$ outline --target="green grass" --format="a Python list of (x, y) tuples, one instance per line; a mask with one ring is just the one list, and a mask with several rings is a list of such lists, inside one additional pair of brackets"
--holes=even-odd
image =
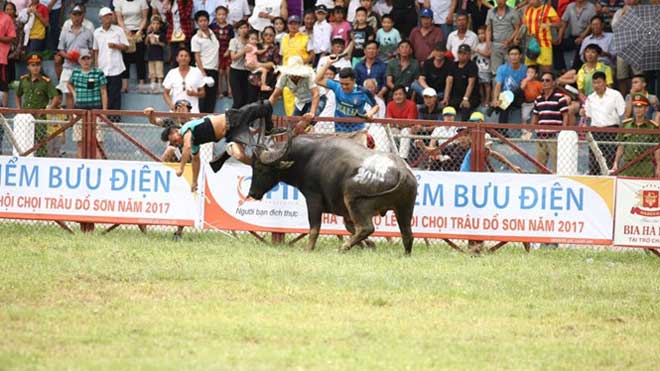
[(337, 239), (324, 239), (316, 252), (304, 253), (300, 247), (264, 246), (248, 236), (238, 241), (227, 237), (186, 234), (184, 243), (169, 242), (170, 233), (118, 231), (105, 235), (70, 235), (53, 228), (33, 228), (11, 224), (0, 224), (0, 369), (342, 369), (602, 369), (606, 368), (659, 369), (658, 345), (660, 338), (660, 259), (636, 251), (624, 252), (600, 252), (592, 250), (523, 251), (506, 247), (492, 255), (474, 258), (454, 252), (444, 246), (415, 245), (412, 258), (404, 258), (402, 245), (379, 244), (376, 251), (355, 249), (345, 255), (336, 253)]

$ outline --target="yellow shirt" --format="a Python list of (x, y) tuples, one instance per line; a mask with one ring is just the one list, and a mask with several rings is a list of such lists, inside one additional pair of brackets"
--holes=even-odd
[(608, 86), (612, 86), (613, 82), (612, 71), (610, 67), (601, 62), (597, 62), (596, 66), (593, 70), (586, 71), (587, 65), (585, 64), (581, 67), (577, 74), (577, 81), (578, 89), (583, 92), (586, 96), (590, 95), (593, 91), (592, 82), (592, 77), (595, 72), (599, 71), (605, 73), (606, 77), (606, 82)]
[[(29, 40), (41, 40), (45, 39), (46, 35), (46, 25), (41, 22), (39, 18), (35, 16), (35, 20), (29, 34)], [(48, 20), (48, 12), (47, 7), (40, 3), (37, 8), (37, 12), (41, 13), (42, 16)]]
[(545, 25), (555, 23), (559, 21), (558, 15), (552, 6), (544, 5), (536, 8), (528, 7), (524, 14), (523, 21), (523, 25), (527, 26), (528, 34), (536, 36), (539, 43), (540, 47), (552, 47), (552, 35), (549, 27), (540, 27), (541, 25)]
[(289, 57), (294, 55), (298, 55), (302, 58), (305, 63), (309, 57), (309, 53), (307, 49), (309, 39), (308, 35), (298, 32), (292, 39), (289, 34), (285, 35), (282, 39), (280, 48), (283, 59), (283, 64), (286, 65)]

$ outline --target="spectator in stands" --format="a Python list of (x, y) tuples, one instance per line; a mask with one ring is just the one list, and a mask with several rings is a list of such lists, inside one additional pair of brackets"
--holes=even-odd
[(425, 8), (431, 9), (433, 12), (433, 23), (441, 29), (442, 35), (447, 36), (452, 32), (452, 26), (454, 18), (454, 11), (457, 4), (451, 0), (417, 0)]
[(122, 51), (128, 49), (129, 44), (125, 33), (123, 29), (113, 24), (113, 13), (108, 7), (100, 8), (99, 15), (102, 25), (94, 31), (94, 40), (93, 44), (94, 54), (94, 59), (96, 66), (102, 69), (106, 76), (108, 100), (107, 105), (107, 109), (117, 110), (121, 109), (121, 99), (122, 75), (126, 69), (123, 60)]
[[(50, 79), (42, 73), (41, 66), (42, 59), (37, 53), (27, 56), (26, 62), (28, 65), (28, 74), (21, 76), (16, 92), (16, 103), (17, 109), (48, 109), (58, 104), (60, 96)], [(36, 123), (34, 133), (34, 139), (35, 143), (39, 143), (47, 138), (47, 125), (43, 123)], [(47, 154), (47, 147), (43, 146), (35, 152), (37, 157), (45, 157)], [(36, 115), (35, 119), (44, 117), (40, 115)]]
[[(485, 136), (485, 152), (486, 166), (491, 172), (493, 170), (488, 160), (492, 157), (511, 168), (514, 172), (519, 173), (522, 171), (520, 167), (515, 165), (509, 161), (506, 157), (492, 149), (492, 141), (490, 135), (486, 133)], [(461, 164), (460, 169), (461, 172), (468, 172), (472, 171), (471, 162), (471, 156), (472, 152), (470, 147), (465, 155)], [(469, 122), (484, 122), (486, 117), (480, 112), (474, 112), (470, 115)], [(466, 129), (468, 132), (467, 137), (470, 138), (469, 135), (470, 129)], [(462, 131), (460, 128), (458, 132)]]
[(481, 97), (482, 106), (488, 106), (490, 102), (491, 84), (491, 75), (490, 62), (491, 50), (489, 44), (486, 40), (486, 25), (481, 25), (478, 30), (479, 43), (477, 45), (475, 52), (474, 60), (478, 67), (479, 81), (479, 89)]
[[(107, 81), (105, 73), (99, 68), (92, 67), (92, 57), (89, 50), (83, 49), (79, 51), (79, 60), (80, 68), (76, 68), (73, 72), (67, 85), (68, 92), (73, 98), (75, 109), (100, 109), (107, 110), (109, 97), (107, 87)], [(72, 137), (78, 148), (78, 157), (82, 159), (82, 125), (79, 120), (74, 126)], [(96, 137), (99, 147), (103, 141), (103, 130), (97, 125)]]
[(281, 41), (283, 38), (287, 33), (286, 21), (281, 17), (276, 17), (273, 21), (273, 28), (274, 26), (276, 32), (276, 36), (275, 41), (278, 46), (281, 46)]
[(218, 85), (215, 83), (218, 81), (219, 49), (219, 42), (212, 31), (209, 28), (210, 15), (204, 10), (200, 10), (195, 15), (195, 20), (199, 28), (195, 35), (191, 39), (191, 50), (194, 54), (195, 62), (196, 66), (203, 76), (214, 79), (204, 86), (205, 93), (200, 103), (200, 111), (206, 113), (214, 113), (218, 91)]
[[(421, 95), (423, 96), (423, 104), (417, 105), (418, 119), (423, 120), (438, 121), (442, 121), (442, 108), (439, 102), (435, 89), (429, 87), (424, 89)], [(429, 135), (434, 129), (430, 126), (419, 126), (414, 129), (415, 135)], [(423, 149), (418, 145), (412, 147), (412, 154), (410, 157), (412, 163), (415, 163), (421, 154), (419, 150)]]
[(275, 89), (269, 99), (273, 107), (282, 94), (284, 87), (288, 88), (295, 96), (293, 116), (303, 116), (306, 120), (310, 121), (324, 108), (325, 100), (319, 106), (320, 98), (319, 89), (315, 82), (315, 77), (314, 70), (309, 66), (304, 64), (302, 60), (299, 56), (291, 56), (286, 65), (278, 68), (278, 70), (281, 74), (277, 82)]
[(360, 0), (360, 6), (366, 9), (367, 17), (367, 22), (370, 27), (376, 32), (380, 25), (380, 18), (378, 14), (373, 11), (373, 0)]
[[(599, 71), (593, 73), (592, 80), (593, 88), (594, 92), (589, 95), (586, 101), (585, 108), (582, 113), (590, 120), (590, 126), (595, 128), (618, 127), (621, 121), (620, 118), (625, 112), (625, 102), (622, 96), (619, 92), (608, 87), (606, 81), (606, 73)], [(615, 154), (616, 146), (612, 144), (598, 144), (605, 159), (607, 168), (612, 167)], [(599, 132), (593, 132), (593, 137), (596, 143), (605, 142), (614, 142), (616, 135), (615, 133)], [(600, 175), (601, 173), (597, 160), (592, 151), (590, 151), (590, 164), (589, 175)]]
[(248, 88), (249, 72), (245, 65), (245, 56), (248, 50), (246, 47), (248, 39), (248, 35), (249, 25), (244, 21), (239, 21), (236, 25), (237, 32), (235, 37), (230, 41), (228, 49), (232, 61), (229, 73), (229, 79), (233, 101), (232, 108), (239, 108), (248, 103)]
[[(381, 16), (381, 21), (384, 16), (390, 14), (392, 10), (391, 0), (376, 0), (373, 7), (375, 13)], [(331, 0), (324, 0), (327, 1), (333, 1)]]
[(602, 51), (599, 45), (593, 44), (588, 44), (584, 50), (584, 64), (577, 73), (577, 83), (578, 89), (584, 96), (588, 96), (593, 92), (592, 83), (592, 77), (595, 72), (603, 72), (606, 77), (607, 86), (613, 86), (612, 72), (610, 66), (598, 61), (598, 57)]
[(530, 59), (528, 55), (525, 60), (526, 65), (537, 63), (539, 65), (542, 72), (548, 72), (552, 71), (552, 63), (553, 59), (552, 52), (552, 45), (553, 39), (551, 27), (559, 27), (561, 23), (558, 15), (553, 7), (547, 4), (543, 4), (540, 0), (529, 0), (529, 5), (524, 13), (522, 24), (526, 26), (529, 42), (535, 39), (540, 48), (540, 53), (536, 59)]
[(314, 54), (310, 53), (308, 48), (309, 36), (300, 32), (299, 33), (300, 19), (297, 15), (293, 15), (288, 18), (287, 26), (288, 28), (288, 34), (284, 36), (281, 42), (280, 51), (283, 58), (283, 63), (286, 64), (290, 56), (296, 55), (300, 57), (305, 64), (310, 64), (313, 60)]
[(386, 75), (386, 82), (391, 95), (391, 91), (396, 85), (409, 86), (417, 79), (420, 74), (420, 68), (417, 60), (412, 57), (413, 52), (412, 45), (409, 40), (404, 40), (399, 43), (398, 50), (398, 57), (391, 60), (388, 64)]
[(324, 5), (318, 5), (315, 10), (315, 14), (316, 20), (313, 27), (312, 40), (313, 49), (315, 56), (313, 65), (317, 65), (321, 57), (330, 53), (331, 48), (332, 30), (332, 26), (327, 22), (326, 18), (328, 13), (328, 8)]
[[(374, 118), (385, 118), (386, 110), (386, 104), (384, 100), (381, 96), (377, 95), (379, 93), (378, 86), (376, 79), (371, 78), (365, 80), (363, 84), (364, 88), (373, 94), (377, 105), (379, 106), (379, 109)], [(364, 108), (367, 110), (369, 108)]]
[[(331, 55), (338, 56), (344, 54), (345, 49), (346, 51), (344, 57), (336, 59), (332, 64), (338, 72), (343, 68), (352, 67), (351, 61), (352, 59), (353, 42), (349, 43), (348, 47), (345, 46), (344, 39), (340, 38), (334, 38), (331, 43)], [(324, 56), (320, 58), (317, 66), (317, 70), (329, 63), (329, 56)]]
[[(86, 6), (82, 3), (76, 3), (75, 2), (74, 7), (76, 6), (80, 8), (83, 16), (82, 24), (83, 28), (87, 29), (88, 30), (92, 33), (95, 31), (95, 27), (93, 22), (86, 18)], [(72, 23), (72, 22), (71, 18), (70, 18), (66, 20), (62, 26), (62, 32), (67, 29), (71, 27)]]
[[(351, 35), (354, 45), (352, 63), (354, 68), (364, 57), (366, 44), (375, 40), (375, 31), (367, 22), (367, 10), (360, 6), (356, 11), (355, 23), (353, 24), (353, 28)], [(362, 85), (359, 81), (358, 85)]]
[(144, 44), (144, 34), (147, 26), (148, 18), (148, 5), (146, 0), (115, 0), (113, 1), (117, 25), (123, 29), (129, 42), (129, 48), (122, 50), (124, 65), (127, 67), (122, 75), (122, 92), (128, 92), (128, 82), (130, 75), (130, 64), (136, 64), (138, 83), (138, 92), (142, 93), (146, 93), (144, 82), (146, 78), (146, 66), (144, 53), (145, 49)]
[(413, 46), (415, 58), (421, 63), (429, 58), (432, 51), (435, 46), (443, 42), (443, 35), (441, 29), (433, 26), (433, 13), (431, 9), (423, 9), (420, 15), (420, 25), (412, 29), (410, 36), (410, 40)]
[(596, 8), (589, 0), (577, 0), (568, 5), (562, 16), (562, 23), (558, 33), (558, 39), (563, 40), (562, 47), (566, 65), (570, 68), (579, 68), (579, 60), (581, 55), (580, 51), (583, 41), (589, 32), (591, 20), (596, 14)]
[(630, 118), (632, 114), (632, 98), (637, 95), (641, 95), (647, 99), (648, 103), (646, 109), (646, 118), (652, 120), (657, 112), (660, 111), (660, 103), (657, 96), (648, 92), (647, 87), (646, 79), (645, 75), (642, 74), (636, 75), (632, 78), (632, 85), (629, 94), (625, 97), (626, 105), (626, 110), (624, 116), (626, 118)]
[(41, 4), (46, 6), (48, 11), (48, 26), (46, 42), (46, 48), (53, 51), (57, 50), (58, 42), (59, 37), (61, 32), (61, 13), (63, 2), (62, 0), (41, 0)]
[(486, 19), (486, 37), (491, 49), (490, 65), (492, 74), (496, 75), (498, 68), (506, 62), (505, 58), (508, 53), (509, 47), (518, 43), (518, 39), (521, 21), (519, 12), (506, 4), (506, 0), (496, 0), (496, 6), (489, 10)]
[(186, 44), (191, 40), (194, 31), (192, 22), (193, 0), (167, 0), (164, 7), (166, 24), (168, 25), (167, 30), (166, 37), (170, 45), (171, 64), (175, 64), (175, 60), (178, 55), (179, 48), (186, 48)]
[(568, 126), (568, 102), (566, 96), (556, 89), (555, 78), (554, 73), (544, 72), (541, 80), (542, 88), (542, 94), (538, 96), (534, 102), (532, 125), (540, 125), (548, 128), (537, 130), (537, 139), (542, 140), (536, 143), (536, 160), (540, 163), (547, 166), (549, 161), (552, 160), (552, 169), (555, 173), (557, 169), (557, 145), (556, 140), (559, 127), (564, 126)]
[(522, 115), (521, 113), (522, 123), (526, 123), (530, 120), (536, 98), (543, 92), (542, 84), (538, 77), (538, 65), (531, 65), (527, 67), (526, 77), (521, 81), (520, 86), (524, 94), (524, 101), (522, 104)]
[[(266, 74), (266, 76), (256, 74), (250, 75), (250, 83), (248, 93), (248, 101), (251, 102), (266, 99), (270, 96), (275, 86), (277, 80), (275, 74), (275, 68), (281, 64), (281, 57), (278, 46), (275, 43), (275, 29), (271, 26), (267, 26), (262, 33), (262, 41), (261, 46), (262, 54), (258, 55), (258, 61), (262, 69)], [(268, 88), (261, 88), (265, 84)]]
[(437, 44), (431, 53), (431, 58), (424, 61), (423, 63), (422, 70), (418, 78), (411, 86), (418, 96), (423, 96), (422, 91), (427, 88), (432, 88), (437, 92), (439, 101), (443, 101), (447, 78), (453, 71), (454, 65), (453, 60), (446, 58), (447, 50), (443, 44)]
[(231, 39), (235, 37), (233, 26), (227, 22), (228, 9), (223, 6), (218, 6), (215, 11), (215, 20), (210, 27), (218, 40), (219, 44), (219, 53), (218, 80), (216, 81), (218, 94), (220, 98), (231, 95), (229, 80), (229, 69), (232, 63), (232, 60), (228, 48)]
[(176, 59), (179, 67), (169, 70), (164, 80), (163, 85), (164, 89), (163, 96), (165, 102), (172, 112), (175, 110), (174, 102), (182, 99), (191, 102), (192, 106), (190, 111), (194, 113), (199, 113), (199, 97), (203, 98), (205, 94), (203, 75), (201, 71), (196, 67), (190, 65), (192, 58), (191, 52), (186, 49), (179, 49)]
[[(630, 142), (630, 144), (619, 144), (617, 148), (612, 170), (614, 173), (618, 170), (620, 161), (623, 157), (623, 165), (634, 160), (648, 150), (660, 142), (660, 136), (651, 134), (619, 133), (617, 137), (617, 142)], [(650, 103), (646, 96), (639, 94), (635, 94), (632, 99), (633, 113), (633, 117), (622, 122), (622, 127), (626, 129), (658, 129), (659, 124), (647, 118), (647, 110)], [(623, 171), (620, 175), (633, 177), (660, 178), (660, 149), (656, 149), (642, 160), (636, 163)], [(648, 145), (638, 144), (639, 143), (648, 143)]]
[[(82, 9), (79, 5), (75, 5), (71, 10), (70, 14), (71, 26), (63, 28), (59, 38), (58, 53), (64, 61), (62, 70), (57, 87), (60, 91), (64, 92), (68, 91), (67, 85), (74, 69), (79, 68), (78, 59), (78, 51), (82, 49), (92, 50), (94, 41), (93, 32), (83, 27), (83, 16)], [(66, 94), (66, 104), (67, 108), (73, 108), (73, 98), (68, 94)]]
[(595, 4), (596, 5), (597, 13), (603, 17), (604, 23), (604, 29), (609, 32), (613, 31), (612, 30), (611, 25), (611, 20), (615, 13), (625, 5), (624, 0), (597, 0)]
[(215, 10), (219, 4), (219, 2), (224, 2), (221, 0), (193, 0), (193, 12), (192, 10), (193, 17), (198, 12), (201, 10), (205, 10), (209, 15), (213, 15), (215, 14)]
[(164, 48), (166, 44), (165, 31), (163, 28), (162, 20), (160, 16), (156, 14), (151, 17), (151, 22), (147, 32), (145, 43), (146, 47), (146, 57), (148, 65), (148, 72), (151, 84), (150, 85), (150, 89), (151, 93), (159, 93), (161, 88), (164, 75), (164, 67), (165, 53)]
[[(228, 9), (228, 22), (232, 24), (236, 28), (238, 28), (238, 22), (243, 21), (247, 22), (250, 14), (250, 8), (247, 0), (226, 0), (226, 5)], [(288, 13), (280, 11), (280, 16), (286, 17)], [(263, 1), (259, 0), (254, 3), (259, 3), (260, 6)], [(287, 5), (281, 5), (281, 9)], [(282, 3), (287, 3), (283, 0)]]
[(29, 40), (27, 45), (26, 52), (28, 54), (35, 52), (41, 52), (46, 49), (46, 30), (49, 23), (49, 12), (48, 7), (40, 3), (39, 0), (31, 0), (29, 5), (26, 9), (28, 20), (25, 27), (29, 27), (29, 32), (25, 29)]
[[(435, 127), (431, 134), (431, 138), (428, 145), (421, 139), (416, 140), (416, 144), (428, 157), (428, 169), (434, 171), (458, 171), (465, 155), (470, 147), (470, 137), (467, 135), (458, 136), (455, 140), (443, 148), (442, 151), (438, 151), (438, 143), (443, 142), (457, 134), (457, 129), (452, 126), (443, 126)], [(442, 111), (442, 121), (447, 122), (453, 122), (457, 113), (453, 107), (445, 107)]]
[(312, 39), (313, 31), (313, 27), (316, 20), (315, 12), (312, 10), (308, 10), (303, 14), (302, 21), (302, 27), (300, 28), (300, 32), (305, 34), (309, 36), (309, 47), (313, 50), (313, 37)]
[(491, 106), (497, 108), (502, 104), (500, 97), (500, 92), (509, 91), (513, 93), (515, 100), (511, 102), (507, 108), (499, 113), (499, 123), (520, 123), (513, 121), (512, 116), (513, 111), (521, 108), (524, 98), (524, 94), (521, 88), (521, 82), (526, 76), (527, 70), (527, 66), (522, 63), (522, 53), (520, 47), (515, 45), (510, 47), (508, 52), (509, 62), (500, 66), (495, 79), (496, 82), (493, 91), (493, 99)]
[(395, 57), (397, 47), (402, 40), (398, 30), (393, 27), (394, 23), (391, 14), (387, 14), (382, 17), (382, 27), (377, 31), (376, 40), (379, 44), (380, 56), (383, 61), (387, 62)]
[(391, 14), (393, 18), (395, 27), (401, 34), (404, 39), (407, 39), (412, 29), (417, 23), (417, 11), (415, 2), (408, 0), (392, 0), (392, 9)]
[(345, 15), (345, 8), (338, 6), (333, 9), (334, 18), (332, 24), (332, 39), (338, 38), (342, 38), (347, 45), (350, 40), (350, 36), (351, 28), (351, 24), (344, 19)]
[[(372, 40), (367, 43), (365, 48), (364, 57), (355, 67), (356, 83), (361, 86), (367, 79), (374, 78), (377, 82), (377, 94), (382, 98), (387, 91), (386, 78), (387, 65), (383, 61), (378, 58), (378, 46), (377, 42)], [(359, 10), (357, 17), (361, 16)]]
[[(16, 30), (14, 24), (14, 20), (4, 12), (0, 12), (0, 94), (2, 94), (2, 98), (0, 100), (1, 107), (7, 107), (9, 86), (9, 81), (7, 80), (8, 74), (8, 57), (12, 43), (16, 38)], [(0, 131), (0, 144), (1, 142), (4, 131)]]
[(459, 13), (456, 18), (456, 25), (457, 29), (448, 35), (446, 47), (452, 52), (455, 61), (458, 61), (459, 47), (462, 45), (468, 45), (471, 51), (475, 49), (478, 43), (478, 36), (472, 31), (468, 29), (468, 16), (464, 13)]
[[(332, 63), (336, 61), (337, 56), (333, 55), (329, 56), (329, 64), (326, 64), (319, 69), (316, 76), (316, 83), (333, 91), (336, 98), (336, 108), (334, 116), (339, 117), (354, 117), (358, 115), (364, 116), (369, 122), (378, 111), (379, 107), (376, 102), (372, 93), (364, 88), (356, 85), (354, 71), (350, 68), (345, 68), (339, 71), (339, 82), (325, 78), (325, 73)], [(355, 124), (351, 123), (335, 123), (335, 132), (351, 132), (364, 129), (364, 123)], [(369, 111), (365, 110), (366, 103), (370, 106)]]
[[(271, 26), (273, 24), (273, 20), (279, 17), (284, 17), (285, 19), (288, 15), (287, 1), (277, 0), (256, 0), (252, 15), (249, 17), (248, 22), (252, 28), (260, 32), (262, 32), (267, 26)], [(249, 10), (247, 10), (246, 15), (249, 14)]]
[[(406, 89), (407, 88), (401, 85), (397, 85), (392, 90), (392, 100), (387, 105), (386, 118), (400, 119), (405, 121), (417, 119), (417, 108), (414, 102), (408, 98)], [(410, 155), (411, 139), (409, 136), (416, 133), (416, 127), (406, 127), (400, 131), (402, 137), (400, 141), (399, 151), (399, 155), (410, 162), (413, 159), (408, 156)]]
[(470, 58), (471, 54), (471, 50), (470, 46), (466, 44), (462, 44), (458, 50), (458, 62), (447, 79), (443, 101), (444, 106), (458, 107), (459, 117), (459, 121), (466, 121), (470, 116), (473, 110), (478, 106), (480, 97), (477, 86), (478, 73), (478, 69), (476, 65)]
[(585, 38), (581, 45), (580, 51), (580, 55), (583, 56), (583, 62), (584, 60), (584, 51), (587, 45), (597, 44), (601, 49), (598, 60), (606, 64), (612, 68), (616, 67), (616, 57), (614, 53), (613, 34), (610, 32), (603, 32), (603, 20), (601, 16), (597, 15), (592, 18), (590, 24), (591, 34)]

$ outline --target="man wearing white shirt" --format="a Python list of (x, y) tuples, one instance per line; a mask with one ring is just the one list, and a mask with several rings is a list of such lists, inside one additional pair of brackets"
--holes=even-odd
[(199, 113), (199, 98), (205, 96), (203, 76), (202, 72), (196, 67), (190, 66), (192, 58), (191, 53), (186, 49), (180, 49), (177, 54), (176, 59), (178, 67), (169, 70), (163, 82), (163, 99), (172, 112), (174, 111), (176, 102), (183, 100), (190, 102), (190, 112), (195, 113)]
[(202, 74), (213, 79), (213, 84), (206, 85), (205, 90), (205, 96), (202, 100), (200, 106), (201, 112), (210, 113), (214, 113), (218, 91), (218, 78), (219, 56), (219, 42), (213, 32), (209, 28), (210, 14), (204, 10), (200, 10), (195, 15), (195, 21), (199, 28), (195, 35), (191, 39), (191, 50), (194, 54), (196, 65)]
[(452, 52), (455, 61), (458, 62), (458, 50), (461, 44), (467, 44), (471, 50), (475, 50), (479, 41), (477, 35), (472, 31), (467, 28), (468, 22), (467, 14), (461, 12), (456, 18), (456, 24), (457, 30), (450, 33), (447, 39), (446, 49)]
[[(625, 112), (625, 102), (623, 96), (617, 91), (607, 87), (605, 72), (598, 71), (593, 74), (592, 81), (594, 92), (587, 97), (584, 113), (590, 120), (591, 126), (600, 128), (613, 127), (618, 127)], [(612, 167), (616, 151), (616, 145), (610, 144), (599, 144), (599, 147), (605, 158), (608, 170)], [(613, 142), (616, 138), (616, 133), (593, 132), (593, 137), (596, 142)], [(596, 158), (590, 150), (590, 164), (589, 175), (602, 175)]]
[(121, 76), (125, 69), (123, 60), (122, 51), (127, 50), (129, 44), (124, 30), (118, 26), (112, 24), (113, 20), (113, 11), (106, 7), (102, 7), (99, 12), (99, 15), (102, 25), (94, 31), (94, 40), (93, 47), (94, 59), (96, 66), (103, 70), (107, 80), (108, 102), (108, 109), (113, 110), (117, 110), (121, 109), (121, 96), (122, 78)]
[(228, 8), (227, 22), (234, 25), (241, 20), (247, 20), (251, 12), (248, 4), (247, 0), (218, 0), (217, 6), (223, 5)]
[(316, 21), (313, 28), (312, 37), (312, 43), (314, 52), (316, 56), (316, 61), (318, 61), (321, 55), (329, 53), (331, 48), (331, 40), (332, 26), (327, 22), (326, 17), (328, 13), (328, 8), (324, 5), (318, 5), (315, 10)]

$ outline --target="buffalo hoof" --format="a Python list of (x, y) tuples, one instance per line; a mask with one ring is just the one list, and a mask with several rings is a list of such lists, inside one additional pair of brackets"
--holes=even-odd
[(369, 239), (366, 239), (362, 241), (362, 244), (366, 247), (371, 249), (375, 249), (376, 247), (376, 243), (373, 241)]
[(338, 248), (338, 252), (340, 253), (344, 253), (348, 252), (351, 248), (349, 244), (345, 243)]
[(182, 237), (181, 234), (177, 233), (174, 233), (172, 239), (172, 241), (176, 242), (180, 242)]

